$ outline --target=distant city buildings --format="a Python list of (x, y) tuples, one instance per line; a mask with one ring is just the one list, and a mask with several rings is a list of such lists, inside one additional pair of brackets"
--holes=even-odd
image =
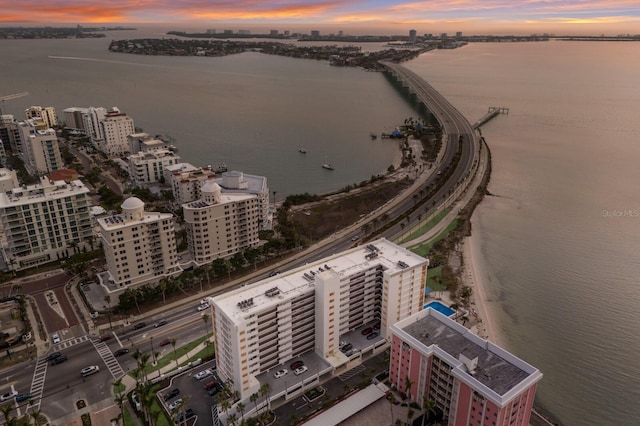
[(127, 158), (129, 165), (129, 173), (134, 185), (139, 187), (146, 185), (165, 181), (165, 168), (176, 164), (180, 163), (180, 157), (172, 150), (165, 148), (158, 148), (145, 151), (141, 151), (135, 154), (129, 155)]
[(58, 139), (55, 130), (48, 128), (42, 120), (36, 119), (29, 119), (18, 123), (19, 139), (17, 140), (14, 153), (19, 154), (22, 159), (27, 170), (31, 174), (45, 174), (63, 168), (63, 164), (58, 144)]
[(161, 279), (183, 272), (178, 263), (174, 222), (174, 217), (171, 213), (148, 212), (144, 210), (144, 202), (135, 197), (129, 197), (121, 205), (122, 213), (102, 217), (97, 220), (99, 227), (99, 232), (107, 263), (107, 273), (101, 275), (102, 284), (107, 288), (110, 293), (116, 293), (131, 287), (147, 284), (157, 284)]
[(64, 123), (67, 128), (78, 131), (85, 132), (85, 128), (83, 116), (89, 112), (89, 108), (74, 107), (70, 107), (63, 110), (64, 119)]
[(417, 33), (415, 29), (413, 29), (409, 31), (409, 37), (408, 42), (412, 44), (416, 43), (417, 39), (416, 37)]
[[(303, 355), (314, 358), (330, 372), (367, 353), (381, 350), (386, 347), (391, 325), (421, 310), (423, 306), (428, 260), (384, 239), (375, 241), (305, 265), (216, 297), (212, 299), (215, 343), (218, 349), (216, 361), (219, 374), (223, 380), (231, 379), (235, 390), (245, 399), (259, 390), (261, 383), (258, 376), (268, 379), (267, 372)], [(342, 340), (353, 344), (354, 350), (340, 351)], [(277, 397), (288, 389), (272, 389), (272, 397)], [(361, 331), (371, 332), (376, 326), (380, 330), (368, 338)]]
[[(51, 181), (46, 177), (42, 177), (39, 184), (20, 187), (16, 185), (12, 190), (0, 192), (0, 218), (2, 222), (2, 269), (16, 271), (67, 258), (79, 250), (93, 248), (92, 219), (90, 213), (89, 189), (79, 180), (69, 182), (61, 181)], [(9, 177), (13, 184), (15, 184), (13, 177)]]
[(27, 120), (41, 120), (44, 124), (46, 128), (53, 128), (57, 126), (57, 118), (56, 113), (54, 107), (46, 107), (44, 108), (40, 106), (32, 106), (25, 110), (25, 116)]
[(395, 388), (405, 393), (410, 400), (422, 405), (424, 401), (431, 401), (441, 412), (448, 425), (469, 425), (492, 426), (513, 425), (528, 426), (537, 384), (543, 376), (540, 371), (496, 345), (479, 337), (460, 324), (432, 309), (427, 309), (404, 318), (390, 327), (391, 354), (389, 364), (389, 380)]

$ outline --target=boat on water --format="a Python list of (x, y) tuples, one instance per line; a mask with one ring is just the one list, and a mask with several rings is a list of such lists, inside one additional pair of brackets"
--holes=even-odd
[(373, 132), (370, 133), (370, 137), (372, 140), (376, 140), (377, 138), (377, 134)]
[(218, 165), (216, 169), (214, 171), (217, 173), (222, 173), (227, 171), (228, 169), (226, 163), (221, 163), (223, 164)]
[(334, 170), (334, 167), (330, 164), (324, 164), (323, 163), (322, 168), (329, 170)]
[(301, 153), (306, 154), (307, 152), (308, 151), (304, 148), (302, 147), (297, 150)]

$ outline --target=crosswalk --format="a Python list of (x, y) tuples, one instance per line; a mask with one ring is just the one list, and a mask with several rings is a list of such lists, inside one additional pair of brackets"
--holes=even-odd
[(125, 372), (118, 362), (109, 348), (106, 343), (102, 342), (98, 340), (99, 341), (92, 341), (93, 344), (96, 350), (103, 360), (112, 375), (115, 380), (123, 376), (124, 376)]
[(360, 373), (366, 370), (366, 367), (362, 364), (361, 364), (349, 370), (342, 374), (338, 376), (340, 380), (344, 382), (355, 376)]
[(86, 334), (82, 336), (73, 338), (65, 340), (53, 346), (53, 351), (59, 351), (63, 349), (66, 349), (86, 341), (90, 339), (89, 338)]
[(34, 372), (31, 385), (30, 392), (32, 396), (31, 398), (34, 402), (33, 407), (34, 410), (39, 410), (43, 391), (45, 382), (46, 372), (48, 364), (48, 360), (45, 358), (39, 358), (36, 363), (35, 371)]

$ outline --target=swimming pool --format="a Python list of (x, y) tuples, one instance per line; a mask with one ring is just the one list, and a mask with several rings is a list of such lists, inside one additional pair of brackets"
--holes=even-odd
[(448, 317), (454, 316), (455, 312), (456, 311), (448, 307), (442, 303), (438, 301), (433, 301), (423, 306), (423, 309), (431, 308), (443, 314)]

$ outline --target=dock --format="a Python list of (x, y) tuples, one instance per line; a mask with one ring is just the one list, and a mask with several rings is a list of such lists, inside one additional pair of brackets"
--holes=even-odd
[(488, 113), (481, 118), (472, 126), (474, 130), (478, 129), (482, 126), (500, 114), (509, 114), (509, 108), (499, 107), (489, 107)]

